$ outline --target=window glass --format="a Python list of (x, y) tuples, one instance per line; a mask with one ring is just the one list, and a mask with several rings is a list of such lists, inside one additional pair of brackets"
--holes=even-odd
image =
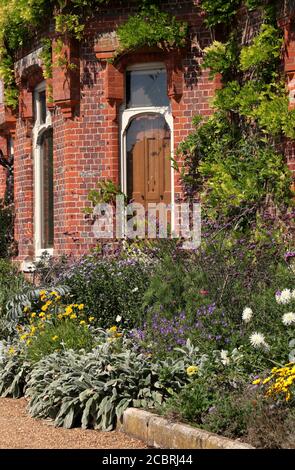
[(41, 160), (42, 184), (42, 214), (41, 219), (42, 233), (41, 248), (45, 249), (53, 247), (54, 233), (54, 214), (53, 205), (54, 201), (53, 188), (53, 132), (51, 128), (43, 133), (40, 140)]
[(38, 95), (39, 104), (40, 122), (42, 124), (44, 124), (46, 121), (46, 114), (47, 110), (46, 105), (46, 94), (45, 90), (38, 93), (39, 97)]
[(135, 107), (144, 107), (155, 106), (160, 107), (169, 105), (169, 101), (167, 93), (167, 75), (165, 69), (156, 69), (152, 70), (142, 70), (126, 71), (126, 103), (128, 108)]

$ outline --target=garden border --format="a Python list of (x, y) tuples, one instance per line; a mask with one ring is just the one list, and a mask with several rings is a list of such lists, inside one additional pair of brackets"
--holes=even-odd
[(149, 447), (172, 449), (255, 449), (251, 445), (217, 435), (207, 431), (184, 424), (170, 421), (160, 416), (144, 410), (133, 408), (129, 408), (124, 412), (123, 416), (117, 426), (117, 429), (131, 437), (139, 439), (143, 441)]

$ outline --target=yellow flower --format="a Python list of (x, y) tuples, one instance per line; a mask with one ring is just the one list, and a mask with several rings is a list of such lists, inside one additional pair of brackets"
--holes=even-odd
[(24, 313), (28, 312), (30, 309), (27, 305), (24, 309)]
[(28, 335), (26, 332), (25, 334), (21, 335), (20, 338), (22, 341), (26, 340), (26, 339)]
[(107, 330), (109, 331), (107, 332), (114, 333), (117, 331), (117, 326), (113, 326)]
[(61, 296), (59, 295), (56, 296), (56, 301), (59, 301), (61, 298)]
[(80, 325), (85, 325), (86, 323), (83, 319), (81, 322), (80, 320)]
[(88, 318), (89, 322), (91, 322), (96, 318), (92, 316), (91, 316)]
[(47, 292), (45, 290), (41, 290), (39, 294), (40, 297), (46, 295)]
[(186, 372), (188, 376), (192, 376), (196, 374), (197, 373), (199, 368), (196, 366), (192, 365), (192, 366), (187, 367)]
[(76, 319), (77, 317), (77, 315), (76, 314), (72, 314), (71, 316), (70, 314), (70, 319)]
[(262, 385), (264, 385), (270, 381), (271, 379), (271, 377), (266, 377), (268, 378), (264, 379), (262, 383), (264, 384)]
[(36, 332), (37, 328), (34, 326), (32, 326), (31, 329), (31, 331), (30, 331), (32, 335)]
[(252, 382), (253, 385), (257, 385), (261, 383), (261, 379), (259, 378), (255, 380)]
[(11, 346), (8, 351), (8, 354), (11, 355), (12, 355), (16, 352), (15, 348)]
[(73, 311), (72, 306), (68, 306), (65, 311), (65, 314), (68, 315), (72, 314)]
[(58, 313), (57, 318), (61, 320), (63, 317), (63, 315), (62, 314), (59, 314)]
[(50, 294), (52, 296), (56, 296), (54, 297), (58, 296), (58, 293), (56, 291), (52, 291)]
[(28, 345), (31, 343), (31, 339), (28, 339), (26, 342), (27, 346)]
[(31, 314), (31, 318), (35, 318), (36, 317), (36, 313), (34, 312), (32, 313)]
[(44, 312), (46, 312), (48, 308), (48, 304), (47, 303), (41, 307), (41, 310)]
[(118, 338), (122, 336), (122, 333), (117, 332), (115, 335), (116, 338)]
[(58, 336), (56, 335), (51, 338), (53, 340), (51, 341), (56, 341), (58, 338)]
[(43, 312), (42, 311), (39, 315), (40, 319), (41, 318), (45, 317), (45, 313)]
[(78, 309), (81, 310), (85, 309), (84, 308), (84, 304), (80, 304), (79, 306), (78, 304)]

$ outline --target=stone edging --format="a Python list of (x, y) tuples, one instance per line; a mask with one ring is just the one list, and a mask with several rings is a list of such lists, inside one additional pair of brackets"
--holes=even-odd
[(124, 413), (121, 422), (118, 426), (118, 429), (130, 436), (141, 440), (150, 447), (169, 449), (253, 449), (253, 447), (247, 444), (220, 436), (207, 431), (192, 427), (184, 424), (171, 422), (166, 419), (152, 413), (140, 409), (132, 408), (128, 408)]

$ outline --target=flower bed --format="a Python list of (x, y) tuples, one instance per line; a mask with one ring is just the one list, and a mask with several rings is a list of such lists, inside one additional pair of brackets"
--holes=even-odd
[[(250, 241), (223, 237), (212, 245), (207, 241), (203, 251), (188, 253), (174, 245), (148, 248), (140, 244), (111, 259), (89, 258), (71, 264), (71, 269), (61, 270), (55, 286), (26, 289), (8, 301), (6, 319), (10, 326), (10, 333), (1, 339), (0, 392), (2, 396), (27, 397), (31, 414), (38, 418), (51, 418), (56, 426), (79, 426), (108, 430), (113, 429), (127, 406), (151, 409), (167, 417), (228, 438), (239, 439), (256, 447), (295, 447), (295, 438), (292, 424), (294, 420), (295, 348), (294, 332), (295, 318), (295, 283), (293, 267), (280, 244), (266, 248), (263, 242), (249, 248)], [(123, 283), (130, 301), (123, 307)], [(97, 286), (86, 293), (88, 278)], [(119, 293), (119, 302), (115, 309), (116, 289)]]

